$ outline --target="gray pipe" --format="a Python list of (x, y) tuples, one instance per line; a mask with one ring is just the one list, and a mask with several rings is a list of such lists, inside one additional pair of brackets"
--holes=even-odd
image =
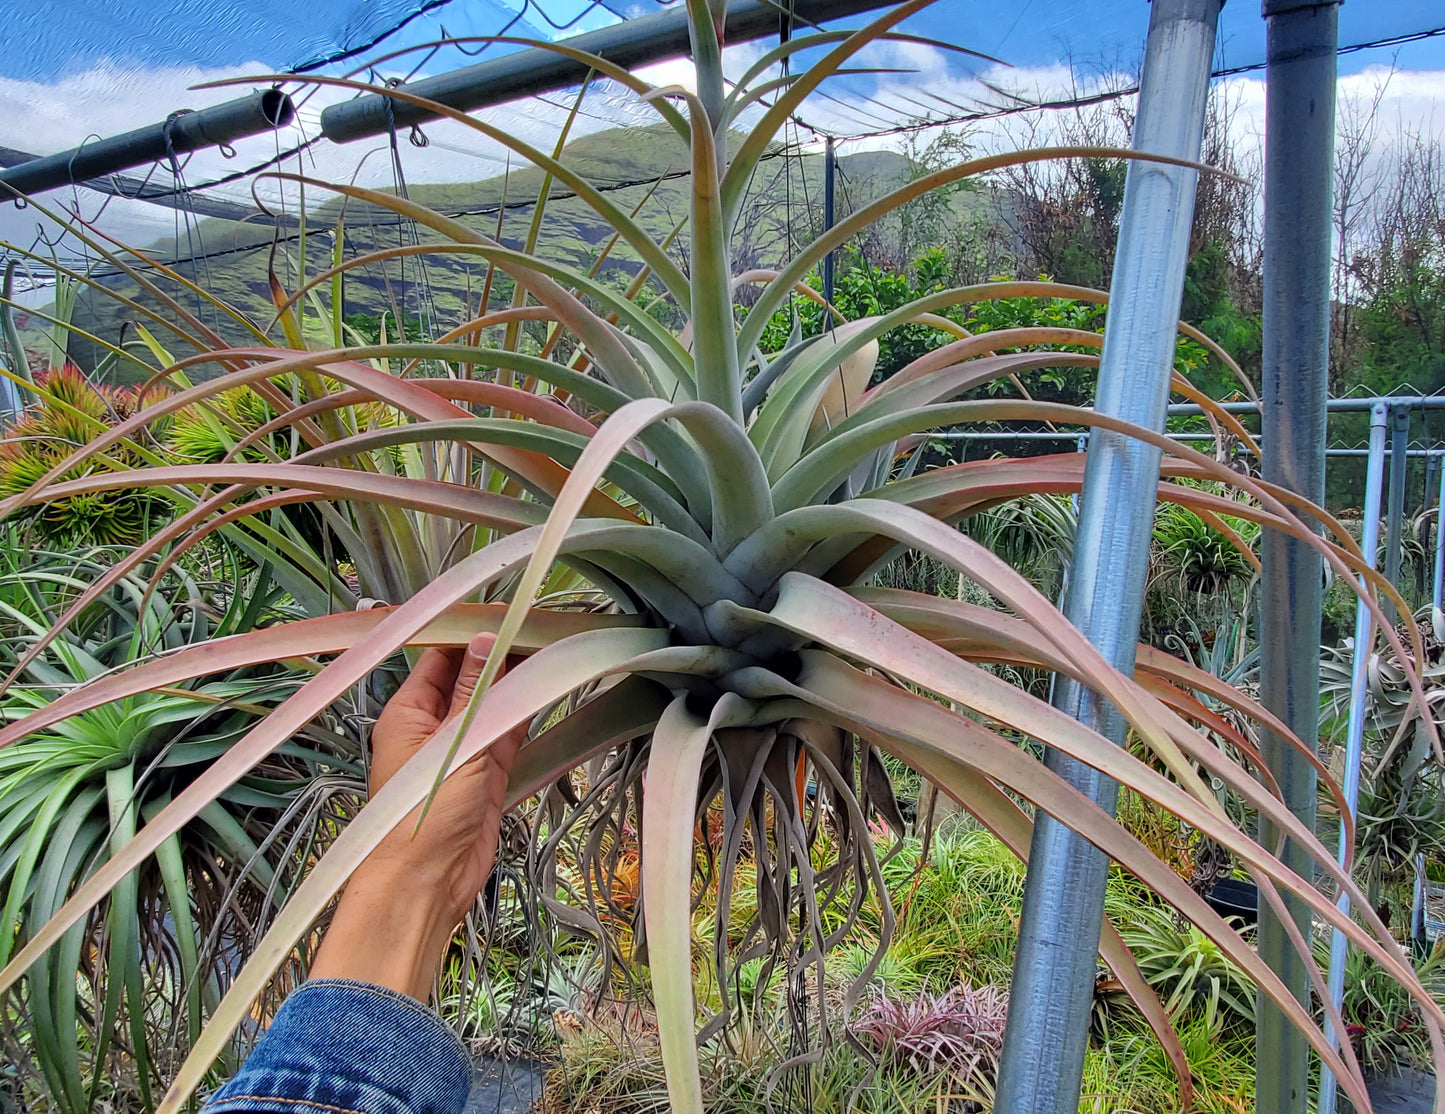
[[(1325, 404), (1327, 413), (1368, 413), (1378, 401), (1391, 406), (1401, 406), (1411, 409), (1431, 410), (1445, 409), (1445, 394), (1417, 395), (1356, 397), (1328, 399)], [(1231, 401), (1215, 403), (1229, 414), (1252, 414), (1260, 411), (1263, 403), (1254, 401)], [(1203, 414), (1203, 408), (1198, 403), (1175, 403), (1168, 406), (1168, 416), (1199, 416)]]
[(1411, 921), (1411, 939), (1414, 946), (1413, 954), (1421, 955), (1427, 943), (1426, 916), (1426, 904), (1428, 884), (1424, 852), (1416, 854)]
[[(1076, 1114), (1094, 989), (1108, 859), (1059, 820), (1040, 813), (1035, 820), (995, 1109), (1010, 1114)], [(1164, 429), (1197, 175), (1184, 168), (1135, 162), (1129, 165), (1098, 388), (1097, 410), (1157, 431)], [(1115, 667), (1132, 673), (1140, 624), (1161, 454), (1158, 449), (1108, 431), (1092, 433), (1082, 487), (1080, 518), (1063, 611)], [(1133, 143), (1138, 150), (1198, 160), (1220, 0), (1153, 0)], [(1115, 709), (1075, 682), (1058, 677), (1053, 703), (1120, 743), (1126, 725)], [(1052, 750), (1045, 758), (1050, 768), (1111, 812), (1117, 801), (1116, 782)]]
[[(1357, 602), (1347, 732), (1343, 792), (1351, 817), (1357, 812), (1366, 702), (1367, 669), (1370, 653), (1371, 616), (1362, 596), (1370, 587), (1362, 575), (1358, 580), (1362, 597)], [(1374, 568), (1378, 541), (1387, 409), (1382, 403), (1372, 411), (1361, 546), (1367, 567)], [(1332, 936), (1328, 976), (1328, 985), (1334, 1006), (1338, 1008), (1342, 1002), (1346, 960), (1347, 938), (1336, 928)], [(1327, 1066), (1322, 1066), (1317, 1114), (1335, 1114), (1337, 1079)], [(1341, 822), (1337, 862), (1344, 865), (1351, 849), (1346, 840), (1346, 826)], [(1347, 916), (1350, 906), (1349, 894), (1341, 892), (1336, 906)], [(1333, 1044), (1336, 1038), (1332, 1023), (1327, 1019), (1325, 1025), (1325, 1040)]]
[[(1410, 410), (1404, 407), (1394, 407), (1391, 414), (1389, 487), (1388, 491), (1385, 578), (1398, 588), (1402, 559), (1401, 543), (1403, 530), (1406, 476), (1408, 464), (1408, 449)], [(1387, 615), (1394, 616), (1394, 606), (1386, 601), (1385, 606)]]
[(1441, 467), (1439, 480), (1440, 484), (1436, 504), (1436, 526), (1432, 589), (1432, 605), (1435, 610), (1441, 610), (1445, 600), (1445, 467)]
[[(830, 231), (835, 223), (835, 201), (836, 151), (833, 136), (825, 138), (824, 177), (824, 232)], [(835, 252), (831, 251), (824, 257), (822, 275), (824, 300), (831, 306), (834, 302), (835, 284)], [(825, 329), (832, 331), (834, 324), (833, 313), (824, 311)]]
[[(1262, 429), (1266, 446), (1263, 477), (1317, 502), (1323, 501), (1328, 377), (1331, 207), (1336, 74), (1337, 9), (1332, 0), (1264, 0), (1267, 35), (1266, 157), (1263, 280)], [(1317, 551), (1274, 530), (1263, 534), (1260, 625), (1262, 701), (1301, 738), (1314, 742), (1319, 736), (1319, 646), (1323, 597), (1323, 566)], [(1309, 1048), (1302, 1034), (1263, 993), (1256, 1000), (1256, 1105), (1272, 1114), (1304, 1114), (1308, 1100)], [(1316, 782), (1315, 770), (1280, 738), (1266, 731), (1261, 742), (1262, 755), (1280, 786), (1283, 801), (1310, 830), (1314, 825)], [(1309, 978), (1282, 925), (1268, 908), (1260, 909), (1257, 951), (1308, 1009)], [(1299, 846), (1287, 842), (1282, 858), (1297, 872), (1312, 878), (1310, 861)], [(1304, 903), (1286, 898), (1289, 913), (1308, 939), (1311, 919)], [(1273, 825), (1261, 821), (1259, 839), (1266, 848), (1275, 847), (1280, 834)]]
[[(1070, 432), (1057, 433), (1037, 431), (941, 431), (928, 433), (929, 440), (970, 442), (1025, 441), (1039, 441), (1076, 442), (1078, 453), (1087, 449), (1087, 435)], [(1438, 462), (1445, 454), (1445, 447), (1432, 448), (1410, 448), (1405, 454), (1409, 459), (1422, 458), (1429, 462)], [(1369, 457), (1371, 450), (1366, 447), (1350, 448), (1330, 448), (1326, 450), (1327, 456), (1342, 458)], [(1184, 442), (1211, 442), (1215, 440), (1215, 434), (1200, 432), (1174, 432), (1169, 434), (1172, 439)]]
[(28, 161), (0, 172), (0, 198), (11, 196), (10, 190), (29, 195), (67, 185), (78, 184), (116, 172), (166, 159), (172, 153), (179, 155), (209, 147), (227, 145), (238, 139), (288, 126), (296, 114), (290, 96), (277, 89), (270, 89), (200, 110), (183, 110), (172, 115), (168, 120), (110, 138), (91, 141), (78, 148)]
[[(291, 214), (265, 214), (257, 208), (202, 195), (194, 191), (181, 191), (167, 183), (152, 183), (140, 178), (115, 173), (87, 181), (84, 187), (95, 192), (184, 211), (200, 216), (211, 216), (235, 222), (243, 222), (263, 217), (267, 220), (292, 225), (299, 223), (299, 219)], [(0, 147), (0, 168), (18, 167), (42, 157), (10, 147)]]
[[(590, 71), (586, 65), (562, 54), (541, 48), (530, 48), (400, 87), (406, 92), (466, 112), (581, 84)], [(681, 4), (673, 9), (564, 39), (567, 46), (600, 56), (620, 66), (631, 68), (690, 53), (687, 13)], [(796, 0), (784, 7), (761, 0), (746, 0), (728, 5), (724, 36), (730, 44), (777, 34), (785, 12), (790, 12), (793, 26), (844, 18), (886, 5), (889, 0)], [(390, 129), (407, 127), (437, 118), (425, 109), (377, 93), (327, 107), (321, 114), (321, 132), (330, 141), (339, 143), (387, 133)]]

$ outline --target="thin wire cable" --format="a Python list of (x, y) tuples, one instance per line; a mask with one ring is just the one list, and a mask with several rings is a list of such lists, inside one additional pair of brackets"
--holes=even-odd
[[(960, 111), (950, 115), (915, 119), (885, 128), (838, 135), (834, 129), (827, 129), (809, 123), (798, 114), (795, 121), (819, 141), (831, 132), (837, 140), (861, 140), (913, 133), (929, 129), (983, 121), (1047, 110), (1065, 110), (1091, 106), (1138, 94), (1137, 82), (1123, 87), (1082, 96), (1032, 101), (1009, 106)], [(1445, 36), (1445, 25), (1431, 29), (1342, 46), (1336, 52), (1342, 56), (1373, 49), (1386, 48)], [(1267, 67), (1265, 62), (1213, 69), (1210, 76), (1215, 79), (1262, 71)], [(849, 105), (853, 112), (862, 112), (855, 106)], [(825, 94), (819, 94), (828, 99), (837, 99)]]
[(315, 58), (291, 68), (288, 72), (299, 74), (309, 72), (353, 58), (366, 53), (419, 18), (448, 4), (452, 0), (429, 0), (395, 24), (365, 43)]
[[(441, 215), (456, 219), (475, 216), (495, 216), (499, 213), (527, 209), (536, 204), (535, 198), (523, 200), (440, 210)], [(684, 169), (664, 174), (594, 185), (599, 194), (653, 186), (658, 180), (669, 181), (688, 177), (692, 171)], [(297, 231), (253, 243), (218, 249), (205, 253), (209, 259), (221, 258), (269, 248), (273, 242), (277, 244), (295, 242), (301, 237)], [(806, 145), (799, 143), (786, 143), (760, 157), (760, 163), (788, 157)], [(402, 223), (400, 218), (368, 222), (370, 227), (377, 230), (393, 228)], [(549, 196), (549, 203), (577, 197), (573, 191), (555, 189)], [(312, 223), (310, 232), (331, 230), (334, 226), (328, 223)], [(106, 270), (95, 273), (108, 277), (122, 272)], [(164, 266), (172, 266), (180, 260), (159, 261)], [(71, 257), (56, 260), (67, 265), (72, 261)], [(146, 267), (147, 262), (137, 262), (138, 267)]]
[[(205, 289), (215, 288), (208, 261), (204, 253), (205, 245), (198, 222), (193, 223), (193, 214), (188, 203), (191, 194), (186, 188), (184, 172), (191, 158), (180, 159), (172, 146), (172, 128), (181, 113), (173, 113), (165, 122), (164, 132), (165, 152), (173, 180), (178, 186), (181, 203), (174, 208), (175, 240), (179, 246), (181, 229), (184, 225), (188, 257), (191, 263), (192, 282), (201, 287), (200, 268), (205, 270)], [(205, 312), (205, 303), (199, 289), (192, 291), (198, 320)], [(210, 304), (212, 327), (219, 326), (215, 306)], [(200, 241), (201, 251), (199, 255), (196, 250), (196, 241)]]

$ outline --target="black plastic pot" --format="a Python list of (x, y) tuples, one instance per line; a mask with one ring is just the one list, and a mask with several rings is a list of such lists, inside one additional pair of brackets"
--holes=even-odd
[(1258, 915), (1258, 894), (1256, 885), (1252, 882), (1226, 878), (1219, 880), (1206, 896), (1206, 900), (1211, 907), (1223, 917), (1238, 917), (1246, 924), (1256, 924)]

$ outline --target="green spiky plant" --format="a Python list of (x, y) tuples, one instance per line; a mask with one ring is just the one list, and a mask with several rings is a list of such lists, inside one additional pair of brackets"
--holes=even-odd
[[(1239, 580), (1247, 581), (1255, 570), (1247, 554), (1252, 554), (1252, 544), (1257, 541), (1258, 529), (1248, 522), (1218, 520), (1229, 533), (1214, 524), (1175, 505), (1165, 504), (1156, 517), (1153, 541), (1156, 550), (1154, 575), (1161, 585), (1199, 601), (1205, 596), (1222, 593)], [(1250, 543), (1249, 547), (1238, 546), (1239, 533)]]
[[(325, 187), (431, 229), (437, 241), (382, 251), (345, 266), (426, 253), (475, 259), (515, 280), (516, 298), (433, 341), (340, 347), (339, 266), (277, 300), (284, 345), (233, 311), (255, 342), (229, 347), (151, 275), (203, 292), (164, 268), (142, 270), (93, 235), (85, 239), (173, 316), (133, 300), (127, 306), (195, 351), (160, 368), (167, 377), (205, 365), (222, 372), (121, 423), (0, 505), (0, 516), (89, 491), (154, 487), (188, 509), (134, 560), (225, 530), (256, 552), (273, 543), (263, 512), (311, 501), (355, 556), (362, 595), (389, 605), (338, 614), (351, 589), (293, 538), (267, 556), (311, 617), (153, 659), (70, 692), (0, 733), (4, 747), (103, 704), (229, 668), (305, 655), (336, 657), (145, 824), (13, 953), (0, 988), (15, 984), (142, 861), (232, 784), (403, 647), (464, 643), (481, 628), (498, 635), (475, 698), (347, 826), (278, 915), (174, 1077), (160, 1110), (172, 1114), (203, 1079), (254, 999), (363, 858), (454, 769), (518, 723), (537, 727), (512, 772), (511, 804), (549, 793), (551, 819), (530, 853), (542, 899), (571, 925), (597, 926), (596, 896), (558, 879), (557, 846), (570, 832), (585, 849), (630, 824), (640, 832), (641, 898), (632, 959), (646, 964), (673, 1111), (700, 1114), (699, 1043), (731, 1025), (730, 996), (697, 1028), (690, 912), (695, 884), (717, 888), (709, 963), (724, 986), (758, 955), (782, 964), (820, 1042), (831, 1025), (821, 1003), (822, 955), (845, 939), (867, 895), (880, 902), (879, 947), (893, 926), (865, 813), (892, 813), (882, 751), (920, 770), (1023, 857), (1032, 824), (1019, 799), (1064, 820), (1193, 920), (1297, 1024), (1362, 1109), (1369, 1104), (1351, 1049), (1332, 1050), (1310, 1016), (1238, 934), (1135, 838), (1016, 743), (1025, 736), (1099, 768), (1223, 845), (1256, 876), (1265, 902), (1294, 893), (1413, 993), (1437, 1036), (1444, 1015), (1332, 854), (1282, 806), (1268, 774), (1236, 765), (1211, 734), (1224, 723), (1199, 693), (1309, 749), (1263, 708), (1204, 672), (1142, 647), (1137, 681), (1112, 668), (1023, 577), (953, 524), (1001, 499), (1079, 489), (1083, 462), (1075, 456), (977, 462), (916, 475), (894, 472), (898, 445), (930, 430), (969, 422), (1031, 420), (1110, 429), (1162, 447), (1168, 477), (1217, 481), (1248, 495), (1249, 503), (1166, 482), (1161, 494), (1213, 522), (1225, 513), (1297, 536), (1347, 576), (1364, 566), (1347, 534), (1315, 508), (1337, 540), (1327, 544), (1301, 525), (1293, 498), (1160, 436), (1072, 407), (1002, 399), (950, 402), (972, 387), (1037, 367), (1095, 366), (1092, 353), (1039, 350), (1045, 345), (1098, 348), (1098, 334), (1064, 328), (1010, 329), (972, 338), (938, 311), (991, 298), (1063, 296), (1099, 303), (1101, 293), (1040, 283), (1000, 283), (934, 292), (892, 312), (763, 354), (761, 333), (822, 257), (884, 214), (935, 187), (1032, 158), (1137, 156), (1103, 149), (1051, 149), (981, 158), (920, 178), (846, 219), (776, 271), (748, 273), (762, 288), (745, 321), (735, 318), (729, 248), (758, 162), (791, 112), (860, 51), (928, 1), (909, 0), (857, 32), (822, 31), (767, 51), (730, 91), (721, 77), (722, 3), (688, 0), (698, 92), (655, 88), (603, 59), (544, 43), (640, 95), (675, 133), (692, 160), (686, 267), (564, 161), (476, 119), (389, 89), (518, 153), (601, 215), (643, 266), (628, 292), (510, 247), (403, 198), (342, 184)], [(64, 479), (78, 462), (132, 440), (164, 416), (243, 384), (254, 387), (309, 447), (285, 462), (230, 460)], [(1150, 759), (1146, 763), (979, 666), (1000, 661), (1072, 675), (1118, 706)], [(1363, 925), (1228, 820), (1201, 769), (1306, 848), (1324, 877), (1351, 893)], [(868, 585), (875, 569), (905, 548), (925, 553), (978, 584), (997, 609)], [(1187, 1101), (1189, 1070), (1167, 1014), (1115, 931), (1106, 925), (1100, 952), (1162, 1038)], [(866, 392), (878, 338), (905, 322), (935, 325), (949, 340)], [(742, 849), (751, 854), (758, 910), (738, 940), (725, 933)], [(329, 281), (335, 330), (307, 328), (299, 316)], [(674, 306), (685, 327), (672, 333), (635, 300), (644, 289)], [(578, 804), (553, 785), (585, 761), (596, 777)], [(397, 425), (366, 428), (344, 416), (359, 403), (390, 407)], [(539, 354), (520, 352), (519, 326), (541, 320), (549, 335)], [(809, 69), (770, 79), (770, 68), (809, 49), (822, 55)], [(338, 348), (307, 352), (305, 336), (334, 335)], [(471, 342), (496, 325), (508, 339), (492, 349)], [(849, 1008), (872, 972), (866, 967), (843, 1002)], [(820, 865), (811, 850), (823, 832), (830, 852)], [(498, 679), (508, 653), (529, 658)], [(1300, 955), (1322, 987), (1306, 940)], [(296, 399), (275, 386), (296, 377)]]
[[(20, 494), (110, 424), (124, 420), (154, 400), (138, 390), (97, 387), (73, 364), (65, 363), (39, 374), (33, 387), (33, 401), (27, 410), (8, 426), (0, 446), (0, 495)], [(169, 514), (169, 504), (144, 491), (122, 490), (83, 493), (43, 504), (30, 516), (32, 529), (43, 544), (60, 549), (77, 549), (92, 546), (136, 545), (146, 538), (156, 520)], [(70, 470), (67, 475), (75, 478), (98, 468), (130, 469), (156, 456), (128, 445), (112, 456), (90, 460)], [(163, 435), (164, 430), (151, 430), (152, 435)]]
[[(228, 788), (167, 839), (28, 972), (24, 998), (7, 1003), (5, 1032), (23, 1045), (12, 1062), (39, 1073), (54, 1109), (77, 1114), (104, 1099), (122, 1107), (151, 1106), (153, 1076), (169, 1074), (200, 1030), (265, 907), (292, 885), (315, 843), (355, 810), (364, 786), (359, 743), (317, 724)], [(48, 921), (74, 888), (275, 706), (307, 681), (304, 669), (264, 664), (186, 680), (85, 711), (0, 750), (0, 871), (4, 924), (18, 926), (21, 940)], [(247, 617), (264, 616), (268, 577), (230, 570), (238, 586), (225, 613), (209, 614), (200, 585), (175, 572), (152, 592), (145, 577), (128, 575), (74, 618), (66, 631), (16, 673), (0, 702), (0, 722), (13, 723), (60, 696), (149, 654), (171, 653), (251, 625)], [(116, 552), (99, 549), (66, 555), (42, 552), (0, 574), (0, 662), (8, 672), (46, 632), (53, 618), (115, 562)], [(0, 955), (8, 959), (17, 938), (0, 938)]]

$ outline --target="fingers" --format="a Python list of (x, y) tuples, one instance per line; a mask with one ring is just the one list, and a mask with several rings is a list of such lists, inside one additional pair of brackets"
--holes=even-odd
[(475, 691), (489, 654), (496, 640), (495, 635), (488, 631), (475, 635), (466, 648), (455, 676), (447, 718), (457, 715), (464, 710)]
[(429, 647), (422, 652), (415, 666), (388, 703), (388, 710), (395, 708), (394, 714), (404, 711), (422, 713), (421, 717), (406, 716), (406, 718), (428, 718), (438, 725), (446, 716), (451, 694), (465, 657), (458, 647)]

